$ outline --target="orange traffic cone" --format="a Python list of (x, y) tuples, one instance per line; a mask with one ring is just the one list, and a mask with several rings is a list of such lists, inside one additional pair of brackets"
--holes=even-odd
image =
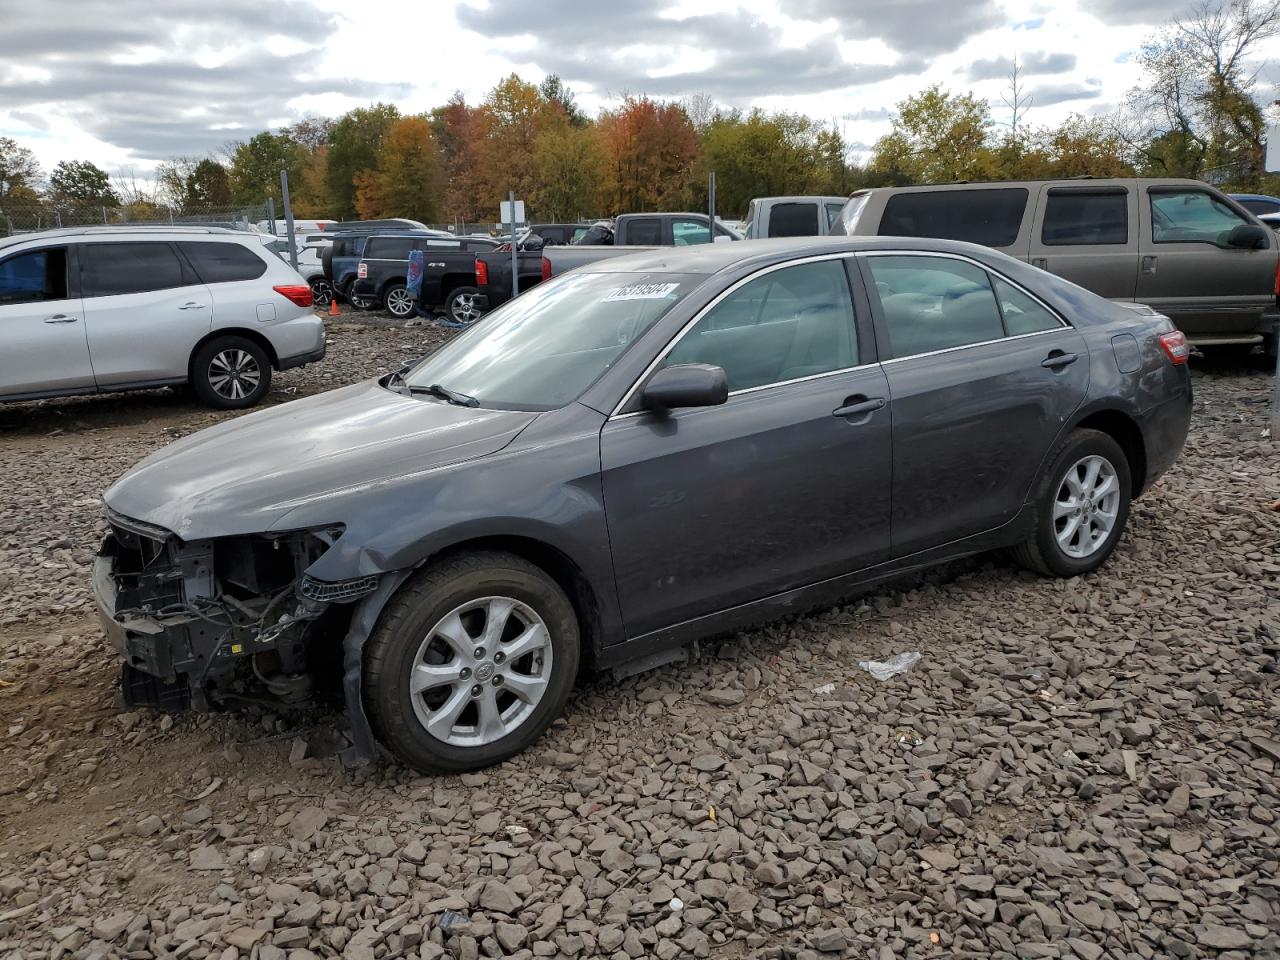
[(339, 305), (336, 297), (331, 297), (329, 305), (329, 316), (334, 317), (338, 317), (341, 313)]

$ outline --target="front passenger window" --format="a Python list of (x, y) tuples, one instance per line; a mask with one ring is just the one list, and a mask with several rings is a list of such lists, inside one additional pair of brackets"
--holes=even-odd
[(1158, 243), (1191, 242), (1205, 242), (1226, 247), (1225, 236), (1233, 227), (1249, 222), (1228, 206), (1201, 189), (1150, 192), (1152, 223), (1152, 241)]
[(0, 305), (64, 300), (67, 296), (66, 250), (60, 246), (21, 253), (0, 262)]
[(872, 256), (867, 258), (879, 295), (895, 359), (1000, 339), (1005, 335), (1001, 314), (985, 270), (967, 262), (949, 258), (922, 256)]
[(706, 313), (665, 358), (665, 366), (689, 363), (707, 363), (723, 368), (731, 392), (854, 367), (858, 361), (853, 309), (844, 264), (839, 260), (827, 260), (776, 270), (743, 284)]

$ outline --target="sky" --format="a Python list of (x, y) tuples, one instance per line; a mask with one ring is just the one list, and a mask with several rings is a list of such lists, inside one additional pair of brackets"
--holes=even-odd
[[(670, 99), (703, 94), (728, 107), (797, 111), (837, 125), (859, 153), (887, 131), (893, 104), (935, 82), (990, 100), (996, 122), (1008, 122), (1009, 112), (1000, 102), (1013, 56), (1020, 59), (1031, 124), (1053, 124), (1071, 113), (1109, 113), (1139, 79), (1134, 57), (1142, 42), (1181, 8), (1167, 0), (586, 0), (7, 0), (0, 0), (0, 132), (31, 148), (47, 172), (60, 160), (90, 160), (107, 170), (145, 172), (167, 158), (219, 153), (227, 144), (312, 114), (333, 116), (376, 100), (394, 102), (404, 113), (426, 112), (460, 90), (473, 103), (510, 71), (534, 82), (558, 73), (590, 114), (630, 93)], [(1280, 86), (1280, 40), (1272, 40), (1261, 70), (1265, 88)]]

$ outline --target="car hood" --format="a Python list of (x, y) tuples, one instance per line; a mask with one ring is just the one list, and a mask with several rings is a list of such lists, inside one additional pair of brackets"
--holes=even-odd
[(281, 405), (209, 428), (177, 441), (147, 457), (117, 481), (103, 496), (110, 511), (164, 528), (187, 540), (268, 531), (297, 506), (331, 500), (335, 514), (328, 522), (342, 522), (340, 499), (363, 489), (500, 451), (537, 417), (536, 413), (461, 407), (428, 398), (406, 396), (368, 382)]

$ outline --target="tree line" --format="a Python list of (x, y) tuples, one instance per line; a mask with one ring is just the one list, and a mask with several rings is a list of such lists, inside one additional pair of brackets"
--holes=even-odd
[(341, 219), (407, 217), (427, 222), (484, 222), (496, 219), (499, 204), (513, 188), (537, 219), (551, 221), (646, 210), (704, 208), (708, 171), (717, 173), (718, 210), (726, 217), (743, 216), (752, 196), (848, 193), (863, 186), (1084, 176), (1178, 176), (1213, 180), (1230, 189), (1277, 192), (1280, 179), (1263, 171), (1265, 109), (1257, 93), (1257, 49), (1280, 31), (1280, 0), (1208, 0), (1149, 39), (1136, 56), (1144, 79), (1110, 116), (1072, 115), (1055, 126), (1033, 126), (1024, 119), (1033, 103), (1022, 88), (1016, 60), (1009, 78), (1008, 122), (997, 122), (990, 102), (935, 85), (898, 102), (889, 132), (874, 144), (864, 162), (855, 162), (838, 127), (798, 113), (720, 109), (705, 95), (669, 102), (635, 94), (589, 118), (556, 75), (535, 85), (511, 73), (473, 105), (459, 93), (426, 114), (404, 115), (394, 104), (376, 103), (333, 118), (313, 117), (227, 145), (220, 155), (172, 158), (150, 178), (108, 174), (89, 161), (62, 161), (45, 180), (29, 150), (0, 137), (0, 208), (15, 201), (111, 207), (139, 220), (160, 204), (180, 212), (280, 202), (279, 171), (288, 171), (295, 216)]

